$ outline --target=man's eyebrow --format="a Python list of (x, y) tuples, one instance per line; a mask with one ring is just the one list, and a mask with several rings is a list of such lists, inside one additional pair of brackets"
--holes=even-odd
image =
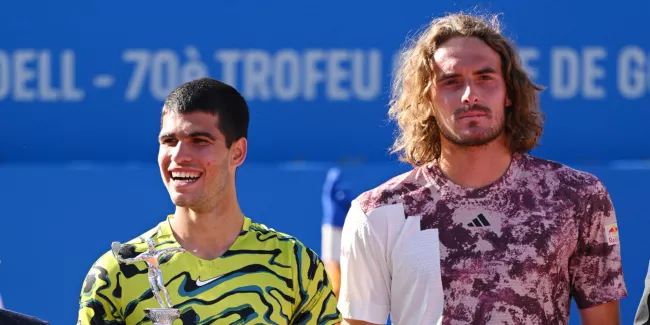
[(446, 73), (442, 72), (436, 75), (436, 81), (441, 81), (453, 78), (459, 77), (461, 75), (458, 73)]
[(488, 74), (492, 73), (496, 73), (497, 72), (494, 68), (490, 67), (485, 67), (473, 73), (475, 75)]
[(193, 132), (188, 136), (193, 137), (205, 137), (213, 141), (216, 141), (216, 139), (211, 133), (204, 131), (195, 131), (197, 132)]
[[(454, 78), (461, 76), (461, 74), (459, 73), (451, 73), (439, 72), (436, 77), (436, 81), (438, 82), (449, 79)], [(485, 67), (478, 70), (473, 73), (474, 75), (478, 75), (495, 73), (497, 72), (494, 68), (490, 67)]]
[(161, 140), (165, 138), (171, 138), (175, 137), (175, 134), (173, 133), (162, 133), (164, 134), (160, 134), (158, 138), (160, 139), (158, 140)]
[[(195, 138), (198, 137), (204, 137), (216, 142), (216, 138), (211, 133), (204, 131), (196, 131), (191, 133), (187, 136)], [(159, 140), (161, 140), (165, 138), (173, 138), (177, 137), (175, 133), (164, 133), (159, 136)]]

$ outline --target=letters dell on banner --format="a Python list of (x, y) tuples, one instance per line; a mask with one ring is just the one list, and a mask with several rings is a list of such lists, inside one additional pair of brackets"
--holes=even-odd
[(27, 49), (16, 50), (12, 52), (5, 51), (0, 49), (0, 100), (5, 101), (26, 102), (41, 101), (45, 102), (56, 101), (82, 101), (86, 93), (76, 85), (76, 71), (75, 52), (69, 49), (56, 54), (49, 50)]

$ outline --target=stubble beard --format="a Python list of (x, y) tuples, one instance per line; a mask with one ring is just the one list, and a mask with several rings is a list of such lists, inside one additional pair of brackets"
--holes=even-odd
[[(454, 132), (444, 125), (439, 124), (441, 134), (446, 140), (455, 145), (461, 147), (478, 147), (487, 145), (502, 135), (505, 129), (505, 122), (503, 119), (498, 125), (488, 128), (482, 128), (478, 130), (471, 130), (464, 135), (454, 133)], [(478, 128), (474, 124), (469, 127)]]
[(222, 166), (218, 176), (210, 182), (205, 190), (199, 193), (196, 193), (190, 197), (183, 199), (178, 199), (173, 203), (178, 207), (186, 208), (196, 212), (208, 212), (214, 210), (218, 205), (222, 203), (225, 198), (229, 184), (228, 181), (229, 177), (229, 173), (226, 166)]

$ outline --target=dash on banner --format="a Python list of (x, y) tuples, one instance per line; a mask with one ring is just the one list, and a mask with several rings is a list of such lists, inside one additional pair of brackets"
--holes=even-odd
[(98, 75), (93, 78), (93, 85), (97, 88), (106, 88), (110, 87), (114, 84), (115, 80), (113, 76), (108, 75), (104, 74), (105, 75)]

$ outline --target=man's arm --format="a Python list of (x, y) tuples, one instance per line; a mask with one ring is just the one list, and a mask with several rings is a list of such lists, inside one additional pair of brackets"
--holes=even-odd
[(578, 237), (576, 248), (569, 262), (569, 270), (571, 282), (572, 295), (575, 299), (584, 325), (615, 324), (620, 324), (619, 299), (626, 297), (627, 293), (623, 277), (620, 242), (618, 238), (619, 232), (616, 215), (609, 195), (603, 184), (599, 180), (587, 188), (581, 200), (582, 205), (577, 209)]
[(383, 325), (381, 324), (370, 323), (368, 322), (356, 320), (346, 319), (340, 324), (345, 325)]
[(301, 243), (297, 243), (295, 251), (298, 255), (296, 260), (297, 266), (295, 270), (296, 274), (295, 280), (297, 293), (296, 302), (297, 306), (290, 324), (313, 325), (330, 325), (339, 324), (342, 320), (341, 315), (336, 306), (337, 301), (333, 291), (332, 284), (323, 264), (319, 256), (312, 250), (306, 247)]
[(582, 309), (580, 311), (581, 320), (583, 325), (621, 325), (620, 316), (619, 301), (611, 301), (603, 304), (588, 308)]
[(333, 291), (336, 297), (340, 296), (339, 295), (340, 289), (340, 265), (338, 261), (335, 261), (332, 260), (324, 262), (325, 268), (331, 280), (332, 284)]
[(78, 317), (77, 325), (116, 325), (125, 324), (120, 311), (119, 300), (115, 298), (113, 292), (118, 282), (117, 277), (119, 266), (110, 252), (102, 256), (92, 267), (84, 280), (80, 295)]

